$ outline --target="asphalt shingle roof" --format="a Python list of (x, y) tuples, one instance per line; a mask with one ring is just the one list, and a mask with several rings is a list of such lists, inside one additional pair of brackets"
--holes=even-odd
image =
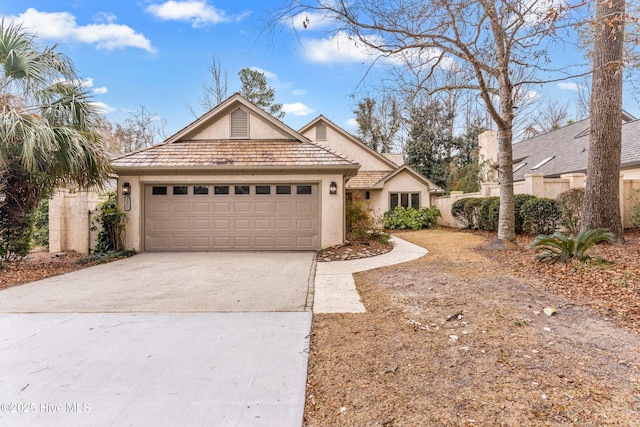
[(125, 155), (112, 161), (113, 166), (117, 168), (196, 167), (239, 166), (352, 166), (357, 163), (312, 143), (294, 140), (189, 140), (162, 144), (143, 150)]
[[(524, 180), (525, 176), (532, 173), (541, 173), (549, 177), (556, 177), (565, 173), (586, 172), (588, 161), (590, 120), (586, 119), (564, 127), (526, 140), (513, 145), (513, 160), (523, 159), (520, 164), (527, 163), (514, 173), (514, 181)], [(622, 124), (622, 144), (621, 163), (623, 167), (640, 163), (640, 119), (628, 122)], [(554, 157), (549, 161), (535, 170), (530, 169), (549, 157)]]

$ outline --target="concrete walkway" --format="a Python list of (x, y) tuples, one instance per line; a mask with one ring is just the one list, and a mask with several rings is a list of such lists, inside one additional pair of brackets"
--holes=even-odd
[(391, 240), (394, 244), (394, 249), (389, 253), (369, 258), (346, 261), (318, 262), (316, 270), (313, 311), (315, 313), (361, 313), (366, 311), (355, 286), (353, 273), (406, 262), (422, 257), (427, 253), (426, 249), (408, 242), (392, 235)]

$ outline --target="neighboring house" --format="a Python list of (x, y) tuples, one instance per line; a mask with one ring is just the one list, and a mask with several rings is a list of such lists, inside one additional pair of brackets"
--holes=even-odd
[[(297, 132), (239, 95), (235, 94), (161, 144), (117, 157), (111, 162), (118, 176), (118, 200), (125, 213), (125, 248), (141, 251), (238, 250), (317, 250), (345, 242), (345, 202), (359, 192), (379, 215), (396, 205), (428, 207), (440, 189), (413, 169), (403, 164), (402, 156), (378, 154), (321, 115)], [(49, 225), (57, 231), (51, 245), (56, 251), (73, 250), (88, 252), (86, 240), (70, 240), (70, 225), (75, 217), (84, 219), (76, 234), (86, 236), (87, 200), (98, 199), (91, 197), (76, 206), (71, 199), (58, 197), (63, 203), (56, 204), (65, 214), (51, 216), (61, 224)]]
[(355, 159), (361, 166), (356, 176), (348, 180), (346, 184), (346, 191), (347, 201), (357, 197), (361, 200), (368, 200), (376, 215), (381, 215), (385, 212), (398, 206), (411, 207), (418, 209), (432, 206), (436, 196), (445, 192), (431, 181), (405, 163), (401, 154), (381, 154), (372, 149), (355, 137), (321, 115), (302, 128), (299, 132), (309, 139), (349, 158)]
[[(562, 193), (572, 188), (584, 188), (588, 178), (587, 169), (588, 161), (590, 120), (586, 119), (558, 129), (533, 137), (513, 145), (514, 194), (531, 194), (539, 197), (556, 198)], [(631, 211), (635, 192), (640, 189), (640, 122), (624, 111), (622, 129), (622, 148), (620, 162), (620, 208), (623, 227), (631, 227)], [(450, 226), (463, 226), (451, 215), (451, 207), (457, 200), (467, 197), (481, 197), (500, 196), (500, 185), (496, 182), (484, 182), (479, 193), (470, 193), (452, 192), (449, 196), (437, 198), (436, 205), (442, 213), (439, 223)], [(495, 131), (487, 131), (479, 136), (479, 149), (481, 157), (495, 165), (497, 161), (497, 144)]]
[[(514, 182), (523, 181), (528, 174), (542, 174), (547, 178), (557, 178), (564, 174), (581, 173), (586, 173), (588, 161), (590, 120), (586, 119), (558, 129), (524, 140), (513, 145), (513, 158)], [(640, 121), (626, 113), (623, 114), (622, 137), (621, 172), (625, 179), (640, 179)], [(496, 153), (487, 153), (486, 156), (495, 162), (497, 157)]]

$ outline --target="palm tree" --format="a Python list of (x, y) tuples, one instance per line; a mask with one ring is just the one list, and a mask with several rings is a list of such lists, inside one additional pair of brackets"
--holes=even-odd
[(1, 20), (0, 25), (0, 120), (0, 168), (5, 204), (0, 209), (0, 230), (5, 229), (0, 245), (4, 247), (11, 227), (25, 224), (38, 203), (56, 187), (73, 185), (81, 188), (100, 187), (108, 176), (110, 170), (109, 159), (101, 139), (95, 129), (99, 113), (97, 105), (92, 102), (84, 84), (78, 77), (71, 60), (53, 47), (39, 48), (33, 35), (25, 31), (18, 25)]

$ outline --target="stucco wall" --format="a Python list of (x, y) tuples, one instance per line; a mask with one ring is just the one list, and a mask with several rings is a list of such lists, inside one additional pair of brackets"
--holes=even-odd
[[(322, 248), (344, 243), (344, 207), (342, 202), (345, 197), (341, 174), (283, 174), (255, 175), (248, 174), (244, 175), (145, 175), (141, 176), (123, 175), (119, 177), (119, 189), (125, 181), (131, 184), (131, 209), (127, 214), (125, 220), (125, 248), (143, 251), (144, 234), (144, 210), (143, 193), (144, 185), (155, 184), (189, 183), (194, 184), (234, 184), (243, 183), (252, 184), (267, 183), (271, 184), (286, 183), (317, 183), (319, 187), (321, 224), (320, 225), (320, 244)], [(338, 184), (338, 195), (329, 195), (329, 187), (332, 180)], [(123, 206), (124, 200), (120, 191), (118, 197), (120, 206)]]
[[(286, 134), (276, 127), (260, 118), (256, 117), (245, 110), (249, 115), (249, 138), (274, 139), (290, 139), (290, 135)], [(192, 139), (230, 139), (230, 115), (226, 114), (223, 118), (218, 118), (202, 131), (190, 137)], [(230, 109), (229, 113), (234, 111)]]
[(379, 159), (365, 148), (356, 143), (347, 139), (340, 133), (335, 131), (332, 127), (327, 125), (327, 136), (326, 140), (316, 140), (316, 127), (314, 126), (305, 132), (303, 135), (313, 141), (330, 149), (335, 152), (344, 156), (361, 164), (359, 171), (378, 171), (393, 170), (387, 164)]
[(100, 201), (99, 193), (95, 191), (71, 191), (63, 189), (58, 189), (49, 201), (49, 251), (53, 253), (69, 251), (74, 251), (84, 254), (88, 254), (90, 249), (95, 243), (95, 233), (90, 233), (91, 221), (90, 212), (95, 212)]

